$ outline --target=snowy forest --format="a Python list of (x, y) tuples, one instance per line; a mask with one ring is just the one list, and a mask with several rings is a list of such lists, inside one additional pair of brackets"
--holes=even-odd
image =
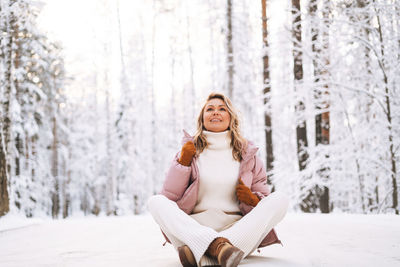
[(400, 0), (241, 0), (209, 1), (155, 0), (149, 1), (109, 0), (67, 1), (0, 0), (0, 216), (10, 213), (22, 214), (27, 217), (41, 217), (64, 218), (76, 215), (120, 215), (145, 213), (147, 199), (160, 191), (169, 164), (181, 147), (182, 129), (194, 134), (198, 114), (208, 94), (212, 92), (221, 92), (229, 96), (241, 113), (243, 135), (260, 147), (258, 152), (264, 161), (272, 190), (281, 191), (290, 196), (292, 212), (329, 213), (399, 214), (400, 116)]

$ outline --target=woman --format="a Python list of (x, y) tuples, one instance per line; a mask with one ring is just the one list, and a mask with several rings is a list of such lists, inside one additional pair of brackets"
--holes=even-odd
[(161, 194), (151, 197), (148, 203), (149, 210), (170, 243), (177, 249), (182, 265), (186, 267), (217, 265), (233, 267), (238, 265), (242, 259), (253, 252), (256, 248), (280, 242), (273, 228), (276, 224), (282, 220), (287, 210), (288, 200), (284, 195), (276, 192), (270, 194), (267, 184), (266, 173), (261, 160), (256, 156), (257, 149), (253, 144), (242, 137), (240, 133), (238, 116), (230, 100), (222, 94), (213, 93), (208, 96), (206, 104), (202, 108), (199, 116), (196, 134), (192, 137), (185, 132), (181, 152), (177, 154), (167, 174)]

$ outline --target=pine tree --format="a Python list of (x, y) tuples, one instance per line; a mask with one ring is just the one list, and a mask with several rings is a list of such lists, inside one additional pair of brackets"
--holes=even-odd
[[(301, 33), (302, 35), (300, 0), (292, 0), (292, 26), (293, 48), (293, 60), (294, 86), (297, 97), (295, 108), (296, 115), (300, 117), (297, 122), (296, 129), (297, 152), (298, 160), (298, 166), (300, 171), (306, 169), (307, 163), (309, 156), (307, 149), (308, 148), (307, 131), (306, 122), (304, 117), (305, 105), (304, 100), (300, 99), (302, 98), (301, 92), (298, 92), (303, 81), (303, 71), (302, 48), (302, 42)], [(310, 212), (315, 211), (316, 208), (314, 188), (305, 189), (306, 193), (307, 194), (300, 205), (302, 210), (306, 212)]]
[(0, 118), (1, 119), (0, 124), (0, 217), (8, 213), (9, 209), (9, 204), (8, 187), (7, 170), (6, 155), (4, 138), (3, 131), (3, 127), (2, 118)]
[[(270, 98), (271, 85), (270, 87), (269, 58), (267, 50), (268, 46), (268, 31), (267, 4), (267, 0), (262, 0), (262, 23), (263, 37), (264, 47), (265, 51), (263, 57), (263, 85), (264, 103), (265, 107), (268, 103)], [(271, 115), (268, 109), (264, 115), (265, 134), (266, 152), (266, 167), (267, 173), (270, 178), (273, 166), (273, 159), (274, 161), (273, 152), (272, 134)], [(270, 183), (270, 179), (268, 180)]]
[[(8, 174), (7, 170), (9, 165), (7, 162), (6, 138), (5, 133), (9, 133), (10, 126), (9, 109), (10, 87), (9, 82), (10, 68), (8, 67), (10, 63), (10, 59), (6, 49), (9, 48), (6, 44), (8, 44), (9, 34), (0, 39), (0, 64), (2, 68), (0, 66), (0, 216), (5, 215), (9, 210), (8, 178)], [(0, 32), (2, 33), (7, 32), (8, 25), (7, 21), (8, 13), (8, 2), (2, 1), (0, 4)]]
[[(310, 15), (313, 20), (311, 26), (311, 42), (313, 55), (314, 81), (314, 96), (316, 103), (317, 114), (315, 116), (315, 141), (317, 149), (322, 146), (326, 148), (329, 143), (330, 132), (329, 109), (329, 83), (330, 79), (329, 58), (329, 23), (330, 9), (328, 1), (323, 1), (321, 9), (322, 16), (322, 20), (319, 20), (317, 15), (318, 9), (317, 0), (311, 0), (309, 4)], [(317, 170), (318, 179), (324, 184), (316, 186), (315, 191), (319, 201), (318, 205), (322, 213), (329, 213), (330, 209), (329, 192), (329, 187), (326, 185), (329, 180), (329, 167), (325, 161), (330, 157), (327, 153), (321, 152), (327, 149), (321, 149), (322, 151), (316, 156), (321, 158), (321, 165), (319, 170)]]

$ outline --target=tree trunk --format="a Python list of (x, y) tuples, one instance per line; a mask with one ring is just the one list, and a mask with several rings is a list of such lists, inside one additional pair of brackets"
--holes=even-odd
[[(301, 31), (300, 0), (292, 0), (292, 13), (293, 23), (292, 27), (293, 43), (294, 73), (294, 77), (295, 91), (297, 91), (298, 84), (302, 82), (303, 78), (302, 54), (301, 47)], [(297, 148), (299, 169), (300, 171), (305, 169), (308, 156), (307, 148), (308, 146), (306, 122), (304, 118), (297, 124), (296, 128)], [(303, 113), (305, 109), (305, 105), (303, 101), (299, 100), (296, 104), (295, 109), (297, 113)]]
[[(16, 178), (17, 177), (21, 175), (21, 158), (23, 155), (23, 141), (20, 135), (20, 133), (16, 133), (14, 141), (15, 147), (15, 148), (17, 152), (14, 159), (15, 165), (13, 175), (14, 173)], [(18, 26), (14, 26), (12, 34), (14, 42), (13, 44), (14, 50), (14, 63), (13, 61), (14, 66), (13, 66), (15, 70), (19, 68), (20, 67), (21, 49), (21, 42), (20, 38), (18, 34), (19, 30)], [(18, 81), (14, 79), (14, 83), (15, 97), (19, 103), (21, 97), (24, 93), (25, 92), (21, 92)]]
[[(293, 58), (294, 62), (293, 66), (294, 76), (294, 90), (297, 94), (299, 84), (301, 84), (303, 79), (302, 53), (301, 46), (301, 17), (300, 0), (292, 0), (292, 27), (293, 49)], [(306, 168), (307, 161), (309, 156), (307, 150), (308, 144), (306, 123), (305, 118), (301, 118), (304, 116), (305, 106), (304, 102), (299, 98), (295, 106), (295, 110), (296, 114), (300, 114), (301, 119), (296, 124), (296, 133), (298, 164), (300, 172)], [(310, 212), (315, 211), (315, 196), (313, 192), (309, 192), (300, 205), (301, 209), (305, 212)]]
[[(106, 189), (107, 209), (106, 214), (109, 215), (116, 214), (115, 203), (116, 187), (115, 182), (113, 158), (114, 157), (113, 148), (113, 144), (112, 131), (111, 114), (110, 107), (111, 105), (109, 88), (107, 87), (105, 90), (105, 95), (106, 101), (105, 99), (106, 111), (106, 141), (107, 165), (107, 174)], [(109, 82), (107, 70), (106, 69), (105, 78), (105, 84), (109, 86)]]
[[(6, 21), (6, 29), (7, 33), (10, 33), (6, 37), (5, 45), (6, 51), (4, 51), (5, 61), (5, 71), (4, 75), (5, 79), (5, 90), (3, 106), (4, 116), (3, 132), (4, 136), (4, 150), (6, 151), (7, 173), (10, 174), (11, 172), (11, 155), (12, 139), (11, 128), (12, 124), (11, 111), (11, 106), (13, 94), (13, 81), (12, 77), (11, 72), (13, 61), (12, 62), (13, 53), (14, 33), (13, 35), (16, 19), (13, 13), (9, 13), (9, 17)], [(10, 1), (8, 4), (7, 9), (9, 9), (15, 1)], [(7, 5), (7, 3), (4, 4)]]
[(4, 125), (0, 124), (0, 217), (8, 213), (9, 209), (9, 198), (8, 191), (7, 166), (6, 155), (4, 138), (3, 131), (3, 126)]
[[(328, 84), (329, 78), (329, 72), (328, 68), (329, 64), (328, 52), (329, 46), (329, 35), (328, 31), (329, 27), (329, 11), (328, 3), (324, 1), (322, 9), (323, 24), (321, 38), (321, 45), (322, 49), (319, 48), (318, 41), (318, 29), (315, 21), (311, 27), (311, 32), (313, 56), (314, 76), (314, 82), (316, 87), (315, 91), (316, 109), (318, 112), (315, 118), (315, 126), (316, 146), (321, 145), (329, 145), (330, 126), (329, 113), (329, 104), (328, 100), (329, 94), (329, 88)], [(319, 200), (319, 207), (322, 213), (329, 213), (330, 209), (329, 204), (329, 188), (325, 186), (316, 188), (317, 196)], [(329, 180), (329, 166), (322, 166), (317, 172), (320, 177), (320, 179), (325, 181)], [(316, 0), (310, 0), (310, 14), (313, 18), (317, 18), (317, 5)], [(329, 155), (325, 154), (324, 157), (329, 158)], [(322, 65), (318, 63), (322, 61)], [(322, 83), (322, 87), (318, 85)]]
[[(56, 118), (54, 114), (55, 110), (50, 110), (53, 114), (52, 123), (53, 142), (52, 147), (52, 158), (51, 173), (54, 180), (54, 191), (52, 194), (52, 216), (53, 218), (57, 218), (59, 214), (60, 208), (60, 185), (58, 171), (58, 142)], [(52, 103), (49, 104), (52, 105)]]
[(232, 35), (233, 37), (232, 28), (232, 0), (227, 0), (227, 56), (228, 76), (228, 95), (232, 100), (233, 94), (233, 88), (234, 84), (233, 80), (234, 76), (234, 69), (233, 54), (233, 50)]
[[(270, 114), (267, 110), (264, 115), (265, 136), (266, 144), (266, 166), (268, 178), (271, 176), (273, 167), (273, 161), (274, 159), (273, 154), (272, 133), (271, 118)], [(270, 98), (271, 88), (270, 84), (269, 61), (269, 57), (267, 51), (263, 56), (263, 86), (264, 106), (267, 105)], [(267, 16), (266, 11), (267, 13), (267, 0), (262, 0), (262, 24), (264, 48), (268, 48), (268, 25)], [(269, 178), (268, 180), (269, 184), (271, 182)]]
[[(311, 27), (312, 49), (313, 53), (314, 81), (316, 85), (322, 80), (322, 88), (317, 88), (315, 91), (315, 96), (317, 103), (316, 108), (323, 111), (317, 114), (315, 119), (316, 125), (316, 145), (322, 144), (327, 146), (329, 143), (329, 111), (326, 110), (329, 108), (329, 103), (327, 102), (326, 95), (329, 95), (328, 80), (329, 73), (327, 69), (329, 65), (329, 59), (327, 55), (327, 52), (329, 48), (329, 34), (325, 29), (322, 33), (322, 50), (317, 46), (318, 38), (318, 29), (314, 23)], [(324, 2), (323, 13), (323, 19), (324, 29), (328, 28), (329, 10), (326, 6), (326, 2)], [(316, 17), (317, 5), (316, 0), (310, 0), (310, 14), (312, 17)], [(322, 57), (323, 65), (318, 63), (318, 58)]]
[[(5, 215), (9, 210), (9, 199), (8, 186), (10, 181), (9, 176), (11, 169), (9, 151), (11, 147), (11, 110), (12, 88), (12, 84), (13, 82), (11, 74), (12, 62), (13, 39), (12, 28), (15, 23), (15, 17), (11, 12), (5, 22), (0, 22), (0, 23), (4, 23), (5, 31), (10, 34), (2, 37), (6, 40), (3, 40), (5, 44), (2, 52), (4, 56), (4, 80), (5, 84), (3, 88), (0, 89), (2, 92), (2, 110), (0, 125), (0, 216)], [(6, 1), (0, 4), (1, 11), (8, 10), (12, 4)]]
[[(370, 40), (370, 35), (371, 17), (366, 12), (362, 11), (361, 20), (366, 23), (366, 27), (364, 27), (360, 32), (360, 34), (364, 40)], [(373, 74), (371, 68), (370, 47), (366, 45), (363, 49), (365, 67), (368, 76), (372, 78)], [(366, 212), (366, 202), (364, 198), (365, 192), (364, 176), (359, 173), (359, 180), (360, 196), (361, 206), (364, 213)], [(370, 206), (374, 206), (374, 202), (376, 199), (376, 206), (377, 208), (379, 203), (378, 176), (375, 176), (375, 187), (373, 191), (375, 199), (372, 194), (366, 194), (369, 195), (368, 204)], [(371, 107), (373, 100), (366, 104), (367, 110), (366, 114), (368, 124), (370, 121), (370, 113)], [(364, 0), (357, 0), (357, 8), (362, 9), (366, 7), (367, 2)], [(371, 85), (367, 78), (364, 86), (369, 92)], [(359, 23), (359, 18), (353, 18), (355, 23)], [(358, 158), (356, 157), (356, 161), (358, 165)], [(359, 165), (356, 166), (359, 168)]]
[(22, 149), (22, 141), (19, 133), (16, 133), (15, 140), (15, 147), (17, 152), (18, 152), (14, 159), (15, 161), (15, 177), (17, 177), (21, 175), (21, 169), (20, 158), (22, 154), (23, 156)]
[[(133, 119), (127, 115), (128, 110), (132, 105), (132, 98), (130, 92), (131, 92), (127, 76), (127, 70), (125, 60), (123, 45), (123, 38), (121, 25), (120, 6), (119, 0), (116, 0), (116, 15), (117, 21), (119, 42), (119, 46), (121, 69), (120, 74), (121, 98), (120, 109), (117, 120), (115, 122), (115, 126), (117, 133), (118, 147), (119, 153), (124, 153), (125, 155), (129, 155), (129, 151), (131, 147), (131, 136), (130, 132), (127, 132), (126, 125), (128, 120)], [(116, 171), (120, 174), (116, 176), (116, 200), (119, 201), (121, 193), (121, 185), (126, 178), (126, 174), (121, 174), (119, 170)], [(136, 129), (131, 128), (132, 132)]]
[[(380, 63), (380, 67), (383, 74), (383, 80), (385, 88), (385, 98), (386, 110), (385, 110), (388, 126), (388, 131), (389, 151), (391, 166), (392, 192), (392, 207), (397, 215), (399, 213), (398, 200), (398, 192), (396, 174), (397, 170), (396, 165), (396, 157), (394, 149), (393, 131), (392, 120), (391, 106), (391, 102), (389, 94), (389, 87), (388, 78), (386, 73), (385, 62), (384, 63), (385, 55), (384, 44), (382, 28), (380, 16), (378, 12), (375, 7), (377, 21), (380, 46), (381, 59), (379, 59)], [(375, 5), (377, 3), (374, 1)]]
[(67, 171), (66, 163), (64, 159), (63, 168), (64, 179), (63, 190), (63, 194), (65, 198), (63, 204), (63, 218), (65, 218), (69, 216), (70, 215), (70, 211), (71, 197), (70, 192), (68, 186), (69, 185), (71, 180), (70, 176), (70, 172), (69, 170)]

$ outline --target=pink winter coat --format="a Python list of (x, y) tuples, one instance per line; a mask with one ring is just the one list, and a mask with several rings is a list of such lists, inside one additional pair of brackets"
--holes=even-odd
[[(177, 203), (177, 205), (186, 213), (190, 215), (196, 204), (199, 186), (199, 173), (197, 163), (197, 157), (193, 158), (191, 166), (184, 166), (178, 163), (180, 153), (177, 153), (167, 173), (161, 193), (169, 199)], [(261, 199), (267, 196), (270, 192), (267, 183), (267, 177), (265, 169), (260, 158), (256, 156), (257, 148), (249, 141), (247, 147), (242, 154), (242, 160), (240, 163), (238, 179), (241, 178), (246, 186)], [(274, 229), (272, 229), (261, 243), (259, 247), (262, 247), (281, 242), (278, 238)], [(239, 203), (240, 210), (243, 216), (252, 210), (253, 207), (243, 203)], [(184, 136), (182, 140), (182, 145), (189, 141), (193, 142), (193, 138), (184, 130)]]

